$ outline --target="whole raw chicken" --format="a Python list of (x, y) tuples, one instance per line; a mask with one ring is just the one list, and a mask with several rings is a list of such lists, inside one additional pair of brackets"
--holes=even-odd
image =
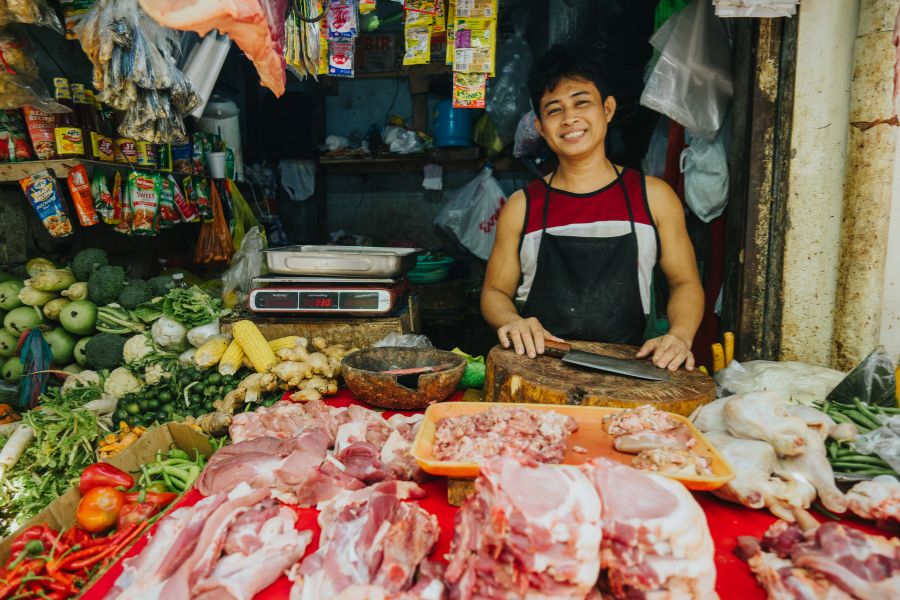
[(790, 416), (781, 399), (777, 394), (769, 392), (753, 392), (743, 395), (733, 396), (725, 402), (722, 411), (727, 430), (736, 437), (766, 441), (775, 449), (779, 456), (795, 456), (805, 454), (808, 428), (802, 419)]
[(807, 481), (816, 488), (821, 502), (828, 510), (839, 513), (845, 512), (848, 506), (847, 499), (835, 484), (833, 469), (828, 460), (823, 436), (813, 429), (805, 428), (803, 434), (805, 451), (799, 455), (782, 457), (780, 461), (781, 469), (794, 478)]
[(796, 479), (782, 472), (774, 449), (767, 442), (737, 438), (723, 431), (713, 431), (705, 434), (707, 438), (731, 465), (737, 476), (724, 486), (712, 492), (718, 497), (753, 508), (767, 508), (776, 516), (790, 522), (794, 521), (793, 508), (808, 508), (816, 495), (816, 489), (805, 480)]

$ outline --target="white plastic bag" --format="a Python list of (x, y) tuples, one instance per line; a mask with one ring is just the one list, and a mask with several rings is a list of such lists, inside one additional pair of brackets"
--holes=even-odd
[(724, 120), (733, 93), (730, 46), (722, 23), (714, 16), (712, 6), (707, 0), (694, 0), (651, 37), (651, 43), (661, 54), (650, 74), (641, 97), (640, 104), (666, 115), (697, 135), (713, 141)]
[(253, 226), (243, 237), (240, 248), (233, 256), (230, 267), (222, 274), (223, 289), (222, 298), (226, 299), (233, 292), (239, 293), (238, 299), (241, 300), (251, 290), (253, 278), (258, 277), (262, 270), (263, 256), (262, 251), (265, 246), (265, 239), (259, 226)]
[(895, 471), (900, 472), (900, 415), (894, 415), (889, 418), (882, 420), (883, 426), (860, 436), (852, 443), (853, 448), (862, 454), (876, 454), (890, 465)]
[(715, 374), (716, 384), (727, 392), (721, 395), (744, 394), (757, 391), (769, 391), (777, 393), (788, 403), (811, 405), (817, 401), (822, 401), (845, 378), (842, 372), (815, 365), (793, 361), (776, 362), (759, 360), (742, 363), (734, 360), (724, 369)]
[(712, 143), (701, 137), (694, 136), (687, 132), (688, 147), (683, 150), (681, 156), (681, 170), (684, 175), (685, 200), (693, 213), (703, 221), (708, 223), (722, 214), (727, 204), (729, 180), (728, 165), (726, 150), (722, 134), (718, 135)]
[(424, 348), (432, 348), (433, 346), (429, 338), (423, 335), (407, 334), (399, 334), (393, 331), (380, 341), (373, 344), (373, 347), (392, 347), (415, 348), (419, 347)]
[(484, 260), (488, 259), (493, 245), (500, 211), (506, 201), (506, 195), (499, 183), (492, 176), (492, 168), (485, 168), (471, 181), (450, 195), (447, 202), (435, 218), (435, 224), (452, 235), (474, 255)]

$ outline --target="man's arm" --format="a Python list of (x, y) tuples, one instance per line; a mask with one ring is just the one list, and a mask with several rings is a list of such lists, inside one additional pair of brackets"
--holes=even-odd
[(535, 318), (524, 319), (519, 314), (513, 301), (521, 275), (521, 268), (518, 246), (524, 223), (526, 204), (525, 195), (521, 190), (511, 195), (508, 202), (501, 211), (498, 221), (494, 245), (488, 262), (481, 295), (481, 311), (486, 322), (497, 331), (500, 342), (506, 348), (513, 346), (518, 354), (526, 354), (531, 357), (544, 352), (544, 338), (559, 339), (547, 332)]
[(670, 293), (667, 311), (670, 328), (668, 334), (647, 341), (638, 353), (639, 357), (650, 355), (657, 366), (676, 371), (683, 363), (689, 371), (694, 368), (694, 357), (690, 350), (695, 335), (703, 316), (704, 304), (704, 294), (698, 273), (694, 251), (687, 232), (682, 204), (670, 186), (658, 178), (646, 177), (648, 201), (660, 237), (661, 249), (660, 265), (666, 277)]

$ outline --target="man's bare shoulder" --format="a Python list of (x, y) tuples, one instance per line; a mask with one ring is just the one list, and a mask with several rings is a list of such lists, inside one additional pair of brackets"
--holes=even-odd
[(671, 186), (663, 180), (659, 178), (650, 176), (645, 176), (645, 182), (648, 202), (650, 210), (655, 221), (659, 224), (659, 221), (667, 219), (675, 211), (682, 214), (683, 210), (681, 202)]

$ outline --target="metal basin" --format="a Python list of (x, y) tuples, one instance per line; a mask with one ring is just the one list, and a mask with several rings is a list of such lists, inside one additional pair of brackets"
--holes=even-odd
[[(399, 410), (416, 410), (446, 399), (454, 392), (466, 368), (466, 362), (464, 358), (450, 352), (427, 348), (378, 347), (356, 351), (342, 360), (342, 375), (350, 391), (359, 399), (378, 407)], [(390, 371), (424, 368), (431, 367), (439, 370), (431, 372), (403, 374), (386, 373)]]

